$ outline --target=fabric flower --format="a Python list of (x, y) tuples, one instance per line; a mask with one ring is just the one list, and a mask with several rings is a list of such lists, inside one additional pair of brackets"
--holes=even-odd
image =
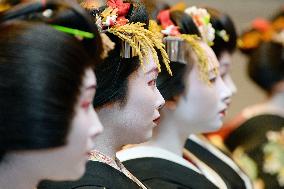
[(209, 45), (213, 45), (213, 42), (215, 38), (215, 30), (210, 22), (210, 15), (207, 11), (207, 10), (202, 8), (198, 8), (194, 6), (190, 7), (185, 10), (185, 13), (192, 17), (192, 18), (198, 29), (204, 41), (206, 41)]

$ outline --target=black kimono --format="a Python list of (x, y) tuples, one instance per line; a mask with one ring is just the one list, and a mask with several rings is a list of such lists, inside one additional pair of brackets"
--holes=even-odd
[(127, 176), (121, 171), (104, 162), (99, 161), (95, 161), (89, 160), (86, 166), (86, 171), (82, 178), (77, 181), (54, 182), (48, 181), (42, 181), (39, 185), (37, 189), (141, 189), (141, 187), (134, 181)]
[[(124, 166), (131, 172), (140, 180), (148, 186), (153, 189), (217, 189), (217, 187), (213, 184), (203, 175), (185, 166), (173, 161), (158, 157), (140, 157), (126, 160), (122, 159)], [(121, 157), (118, 155), (119, 159)]]
[(230, 135), (225, 139), (225, 143), (229, 149), (233, 152), (236, 150), (241, 148), (244, 152), (249, 157), (254, 161), (257, 166), (258, 173), (258, 177), (263, 181), (265, 185), (265, 189), (284, 189), (284, 186), (280, 186), (277, 180), (277, 174), (270, 174), (265, 172), (263, 166), (264, 168), (264, 147), (268, 142), (267, 135), (269, 131), (274, 131), (278, 132), (284, 128), (284, 118), (280, 116), (276, 115), (262, 114), (264, 115), (258, 115), (251, 118), (242, 123), (240, 126), (230, 133)]
[(222, 179), (225, 183), (228, 189), (252, 189), (253, 187), (251, 182), (249, 178), (234, 162), (231, 158), (209, 143), (209, 141), (207, 142), (201, 139), (196, 136), (192, 136), (186, 141), (185, 148), (185, 149), (189, 151), (196, 157), (205, 164), (216, 172)]

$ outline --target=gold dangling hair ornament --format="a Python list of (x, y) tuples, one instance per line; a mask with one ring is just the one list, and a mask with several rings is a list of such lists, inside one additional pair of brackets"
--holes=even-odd
[[(204, 51), (198, 42), (198, 40), (202, 40), (197, 35), (181, 34), (179, 37), (186, 41), (191, 47), (195, 53), (198, 59), (198, 64), (200, 75), (201, 80), (205, 82), (209, 83), (208, 74), (209, 67), (208, 63), (208, 59)], [(217, 70), (214, 71), (217, 72)]]
[[(125, 3), (121, 0), (111, 0), (107, 1), (108, 7), (99, 15), (97, 15), (96, 22), (102, 33), (108, 32), (118, 37), (123, 41), (121, 55), (124, 58), (129, 58), (134, 56), (138, 56), (141, 66), (145, 69), (144, 61), (144, 57), (149, 57), (151, 52), (154, 61), (157, 66), (159, 71), (161, 71), (161, 67), (156, 49), (160, 51), (165, 65), (170, 75), (172, 75), (169, 63), (170, 63), (168, 56), (165, 50), (165, 46), (160, 39), (159, 36), (149, 30), (144, 28), (145, 24), (139, 22), (133, 23), (129, 23), (128, 19), (125, 18), (125, 15), (127, 15), (130, 8), (130, 3)], [(146, 63), (149, 63), (149, 59), (146, 58)]]
[[(166, 44), (167, 53), (168, 53), (171, 61), (173, 61), (187, 64), (188, 62), (188, 56), (187, 58), (185, 57), (187, 53), (185, 52), (187, 49), (185, 46), (184, 42), (188, 43), (191, 47), (196, 55), (198, 59), (198, 63), (200, 79), (205, 82), (209, 84), (208, 74), (209, 66), (208, 59), (204, 51), (198, 42), (202, 40), (202, 39), (196, 35), (185, 34), (181, 34), (179, 31), (178, 27), (174, 25), (170, 18), (170, 10), (162, 10), (158, 15), (158, 19), (161, 23), (161, 27), (159, 27), (164, 29), (160, 32), (167, 37), (164, 37), (164, 41)], [(154, 29), (158, 30), (156, 25)]]
[[(172, 73), (169, 64), (170, 63), (169, 59), (165, 50), (165, 46), (160, 39), (159, 36), (157, 36), (152, 32), (148, 30), (143, 27), (145, 24), (139, 23), (140, 22), (136, 23), (129, 23), (122, 26), (115, 26), (109, 29), (108, 32), (113, 34), (115, 35), (124, 41), (128, 43), (133, 50), (132, 52), (135, 57), (136, 53), (139, 58), (141, 64), (144, 68), (143, 57), (143, 55), (147, 57), (149, 56), (149, 49), (152, 54), (155, 63), (157, 64), (159, 71), (161, 71), (161, 67), (159, 62), (158, 55), (155, 49), (156, 48), (160, 51), (163, 58), (163, 61), (170, 75), (172, 75)], [(146, 62), (149, 63), (149, 59), (146, 59)]]

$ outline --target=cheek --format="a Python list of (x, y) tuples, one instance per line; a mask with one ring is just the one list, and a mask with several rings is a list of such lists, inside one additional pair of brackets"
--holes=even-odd
[(90, 125), (92, 120), (90, 118), (87, 113), (82, 110), (75, 118), (72, 123), (72, 127), (70, 131), (70, 143), (76, 144), (76, 146), (81, 145), (85, 145), (85, 141), (89, 138), (88, 137), (90, 130)]
[(200, 113), (206, 114), (207, 110), (210, 109), (216, 109), (217, 107), (218, 97), (215, 86), (210, 86), (205, 83), (198, 78), (192, 78), (189, 83), (189, 85), (186, 97), (190, 107), (191, 105), (193, 109), (194, 108)]
[(152, 115), (155, 110), (156, 96), (156, 94), (154, 90), (145, 83), (144, 82), (137, 85), (139, 86), (138, 89), (134, 90), (132, 96), (130, 103), (132, 104), (133, 109), (136, 109), (141, 115), (145, 114), (146, 115)]

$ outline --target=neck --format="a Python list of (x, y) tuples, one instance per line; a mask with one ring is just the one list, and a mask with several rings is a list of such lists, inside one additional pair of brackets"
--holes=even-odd
[(162, 111), (162, 118), (161, 123), (159, 126), (154, 129), (153, 136), (151, 140), (145, 144), (148, 145), (159, 147), (167, 150), (179, 156), (182, 156), (185, 142), (189, 135), (188, 133), (183, 131), (181, 128), (186, 128), (186, 125), (182, 122), (176, 119), (175, 112), (170, 110), (166, 108), (165, 107)]
[(37, 185), (40, 180), (40, 175), (35, 172), (36, 171), (31, 169), (31, 167), (34, 167), (27, 161), (19, 161), (19, 159), (10, 157), (6, 157), (7, 161), (6, 160), (2, 161), (2, 164), (0, 164), (0, 189), (14, 189), (18, 188), (25, 189), (32, 189), (36, 188)]
[(118, 110), (113, 110), (110, 108), (104, 108), (97, 112), (102, 123), (105, 127), (104, 128), (104, 132), (97, 136), (96, 140), (95, 141), (95, 149), (111, 158), (115, 158), (116, 156), (116, 152), (120, 150), (121, 149), (123, 145), (128, 144), (124, 141), (126, 137), (124, 133), (121, 131), (121, 127), (117, 126), (117, 124), (116, 119), (113, 119), (113, 116), (117, 116), (114, 112)]
[(270, 98), (270, 100), (271, 104), (272, 104), (280, 108), (284, 109), (284, 90), (282, 90), (280, 91), (274, 92)]
[(116, 152), (120, 150), (122, 146), (122, 143), (120, 146), (120, 144), (115, 135), (115, 134), (110, 131), (108, 133), (107, 129), (104, 129), (104, 132), (98, 136), (97, 135), (95, 146), (95, 150), (97, 150), (102, 153), (114, 159), (116, 155)]

